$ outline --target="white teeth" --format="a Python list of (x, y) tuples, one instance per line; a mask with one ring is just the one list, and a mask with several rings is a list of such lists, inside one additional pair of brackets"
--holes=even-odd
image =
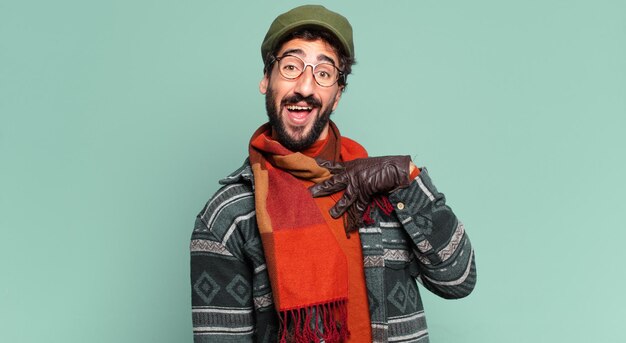
[(304, 110), (311, 111), (312, 109), (312, 107), (305, 107), (293, 105), (289, 105), (291, 106), (287, 106), (288, 111), (289, 110), (296, 111), (300, 111)]

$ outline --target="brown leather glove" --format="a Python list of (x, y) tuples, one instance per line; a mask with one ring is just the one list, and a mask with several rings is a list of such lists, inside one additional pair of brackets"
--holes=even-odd
[(361, 225), (363, 213), (371, 202), (374, 196), (378, 194), (386, 194), (400, 188), (407, 187), (410, 183), (410, 156), (383, 156), (360, 159), (346, 162), (334, 162), (317, 159), (319, 165), (328, 169), (334, 175), (329, 179), (309, 188), (313, 197), (317, 197), (329, 195), (345, 189), (345, 193), (330, 211), (331, 217), (338, 218), (348, 210), (348, 222), (346, 230), (351, 231)]

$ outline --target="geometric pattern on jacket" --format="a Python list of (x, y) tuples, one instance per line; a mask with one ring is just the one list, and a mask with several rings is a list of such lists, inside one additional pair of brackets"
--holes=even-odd
[[(388, 196), (395, 209), (388, 217), (375, 206), (371, 206), (373, 223), (359, 229), (367, 290), (373, 342), (429, 342), (428, 332), (417, 282), (430, 291), (444, 298), (463, 298), (473, 290), (476, 280), (476, 272), (473, 249), (463, 226), (445, 202), (445, 196), (434, 187), (426, 169), (422, 168), (420, 173), (407, 188), (397, 190)], [(244, 165), (220, 182), (223, 185), (207, 203), (197, 217), (190, 244), (191, 265), (192, 313), (194, 342), (276, 342), (278, 338), (278, 320), (275, 309), (262, 245), (256, 222), (252, 171), (247, 160)]]

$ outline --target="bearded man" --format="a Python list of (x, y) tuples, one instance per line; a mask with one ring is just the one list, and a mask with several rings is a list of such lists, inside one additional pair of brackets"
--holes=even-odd
[(197, 218), (191, 241), (192, 310), (195, 342), (429, 342), (428, 333), (417, 283), (444, 298), (462, 298), (473, 290), (476, 278), (473, 250), (461, 223), (446, 204), (444, 195), (435, 188), (425, 168), (417, 168), (408, 156), (369, 157), (362, 145), (342, 135), (329, 116), (338, 106), (354, 61), (353, 29), (346, 18), (321, 6), (308, 5), (295, 8), (277, 17), (271, 25), (261, 47), (265, 69), (259, 88), (265, 96), (269, 122), (259, 128), (250, 138), (249, 155), (243, 166), (219, 182), (224, 185), (207, 203)]

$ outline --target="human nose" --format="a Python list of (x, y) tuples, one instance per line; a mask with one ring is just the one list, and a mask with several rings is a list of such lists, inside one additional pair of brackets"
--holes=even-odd
[[(305, 65), (303, 72), (297, 80), (296, 87), (294, 91), (305, 97), (313, 94), (314, 87), (316, 86), (316, 83), (313, 72), (313, 66)], [(310, 66), (310, 71), (308, 70)]]

